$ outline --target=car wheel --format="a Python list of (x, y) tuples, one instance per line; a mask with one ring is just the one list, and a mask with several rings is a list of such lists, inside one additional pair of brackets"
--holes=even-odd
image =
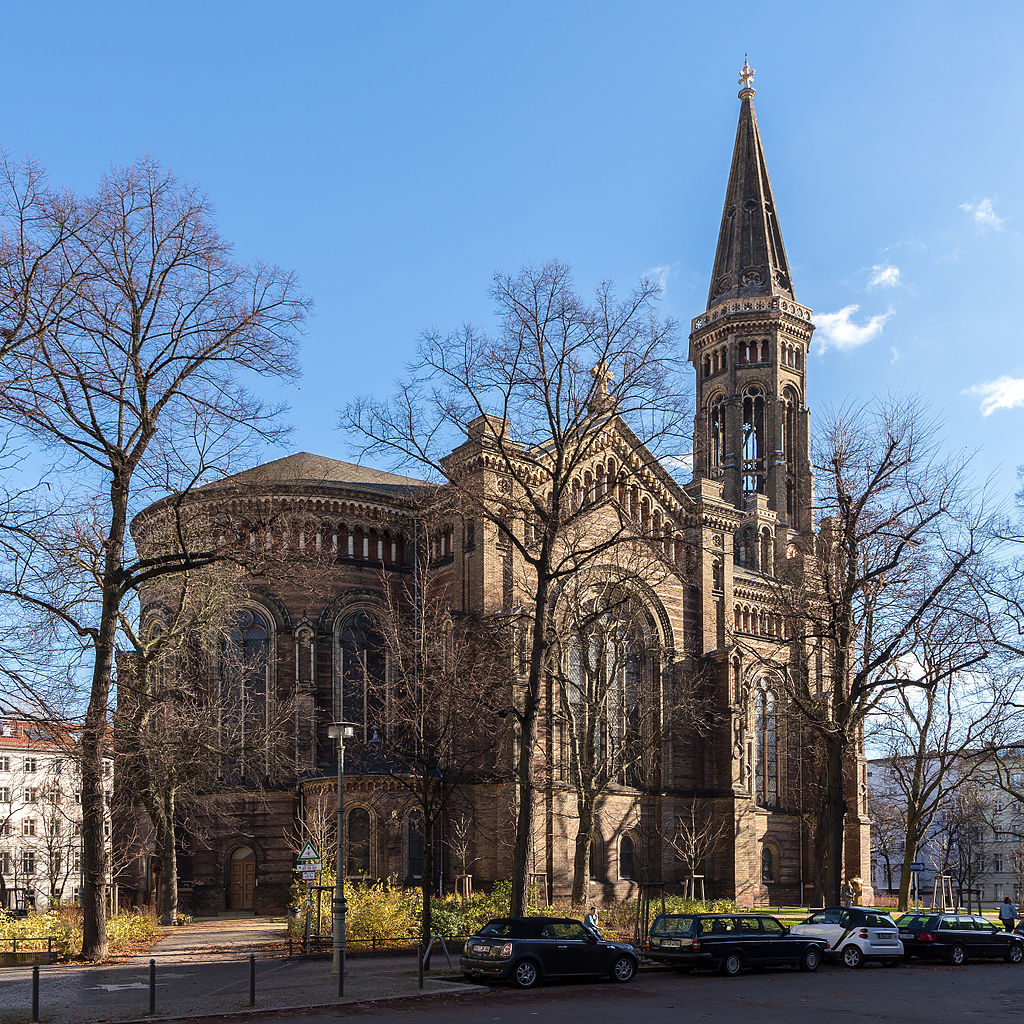
[(862, 952), (859, 947), (853, 944), (848, 944), (842, 951), (842, 961), (845, 967), (850, 968), (859, 968), (863, 965), (864, 957)]
[(1009, 948), (1006, 957), (1007, 962), (1015, 964), (1020, 964), (1024, 959), (1024, 944), (1017, 942), (1013, 942)]
[(734, 977), (740, 974), (742, 967), (742, 957), (737, 953), (731, 953), (725, 957), (721, 964), (720, 969), (721, 973), (727, 976)]
[(637, 967), (636, 962), (633, 958), (627, 955), (624, 955), (617, 958), (613, 963), (610, 974), (612, 980), (616, 982), (623, 983), (631, 981), (635, 975)]
[(963, 945), (956, 943), (951, 949), (949, 955), (949, 962), (956, 966), (962, 965), (966, 959), (966, 952)]
[(526, 989), (534, 987), (537, 985), (540, 979), (540, 972), (536, 963), (531, 960), (524, 960), (517, 964), (514, 970), (513, 977), (514, 984), (517, 988)]
[(800, 961), (799, 965), (801, 970), (807, 972), (813, 972), (817, 970), (820, 965), (821, 959), (821, 953), (817, 946), (811, 946), (806, 949)]

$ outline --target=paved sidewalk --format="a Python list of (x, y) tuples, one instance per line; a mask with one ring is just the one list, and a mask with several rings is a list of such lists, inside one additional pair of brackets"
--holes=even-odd
[[(79, 1024), (91, 1021), (124, 1021), (148, 1016), (148, 957), (141, 957), (132, 963), (107, 967), (43, 967), (40, 971), (40, 1005), (42, 1020), (56, 1024)], [(249, 1009), (249, 957), (201, 961), (186, 950), (179, 955), (169, 954), (157, 960), (156, 1017), (189, 1018), (209, 1014), (233, 1013)], [(479, 987), (430, 977), (419, 992), (414, 954), (397, 957), (369, 957), (348, 960), (344, 1004), (424, 995), (465, 994), (482, 991)], [(265, 958), (256, 960), (256, 1010), (336, 1004), (336, 980), (329, 975), (330, 961)], [(15, 968), (0, 971), (0, 1022), (27, 1020), (31, 1003), (31, 969)]]
[(194, 954), (210, 957), (220, 954), (233, 955), (274, 951), (282, 952), (287, 946), (287, 919), (283, 916), (262, 916), (258, 917), (228, 917), (201, 919), (191, 924), (167, 929), (164, 934), (142, 958), (156, 958), (159, 962), (167, 958)]

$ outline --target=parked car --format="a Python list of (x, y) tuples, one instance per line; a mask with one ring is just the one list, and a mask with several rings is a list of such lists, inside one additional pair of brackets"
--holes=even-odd
[(531, 988), (545, 978), (572, 976), (607, 977), (616, 982), (630, 982), (638, 969), (638, 956), (631, 945), (605, 940), (578, 920), (557, 918), (531, 917), (527, 918), (505, 918), (492, 920), (466, 941), (459, 965), (465, 979), (492, 982), (510, 981), (518, 988)]
[(971, 959), (1001, 958), (1017, 965), (1024, 960), (1024, 938), (1001, 930), (998, 926), (979, 915), (943, 913), (936, 914), (930, 911), (905, 913), (896, 921), (907, 957), (943, 959), (957, 966)]
[(646, 954), (652, 960), (680, 968), (705, 967), (716, 968), (726, 975), (735, 976), (746, 966), (756, 967), (786, 965), (797, 966), (806, 971), (815, 971), (820, 964), (824, 945), (823, 939), (790, 935), (786, 929), (775, 917), (762, 914), (729, 915), (723, 914), (664, 914), (656, 918), (649, 932)]
[(889, 914), (869, 907), (839, 907), (824, 909), (813, 914), (804, 922), (791, 928), (789, 933), (824, 940), (826, 956), (839, 958), (846, 967), (858, 968), (866, 961), (879, 961), (890, 966), (903, 962), (904, 951), (895, 922)]

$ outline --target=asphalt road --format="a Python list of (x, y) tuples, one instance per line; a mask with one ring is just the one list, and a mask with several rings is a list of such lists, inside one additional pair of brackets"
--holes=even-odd
[(707, 974), (680, 975), (667, 971), (644, 972), (629, 986), (605, 983), (553, 984), (527, 992), (497, 987), (483, 994), (336, 1008), (260, 1015), (253, 1024), (326, 1024), (351, 1015), (360, 1024), (398, 1024), (415, 1020), (417, 1024), (538, 1024), (538, 1020), (579, 1021), (588, 1024), (688, 1024), (705, 1021), (723, 1024), (856, 1024), (891, 1021), (903, 1024), (932, 1024), (975, 1020), (1004, 1021), (1024, 1020), (1024, 967), (999, 963), (966, 965), (960, 968), (915, 963), (909, 966), (892, 968), (870, 966), (857, 970), (828, 966), (811, 975), (784, 969), (745, 974), (733, 979)]

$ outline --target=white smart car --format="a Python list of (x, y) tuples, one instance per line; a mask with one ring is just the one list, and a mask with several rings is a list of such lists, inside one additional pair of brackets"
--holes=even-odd
[(890, 966), (904, 962), (904, 951), (897, 926), (889, 914), (871, 907), (837, 907), (817, 911), (802, 923), (791, 928), (790, 934), (821, 938), (826, 942), (826, 956), (839, 958), (846, 967), (858, 968), (867, 960), (878, 961)]

